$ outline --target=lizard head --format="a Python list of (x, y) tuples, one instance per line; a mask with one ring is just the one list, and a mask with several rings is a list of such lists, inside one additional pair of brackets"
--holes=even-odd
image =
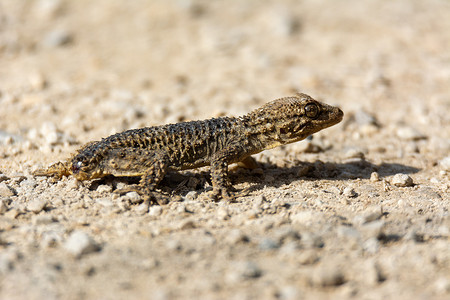
[(96, 159), (99, 155), (93, 155), (94, 151), (90, 151), (91, 145), (95, 143), (89, 143), (80, 149), (76, 155), (72, 158), (71, 163), (71, 170), (72, 174), (76, 179), (81, 181), (104, 177), (103, 171)]
[(261, 136), (269, 136), (274, 143), (273, 147), (284, 144), (292, 143), (304, 139), (314, 133), (338, 123), (343, 119), (343, 112), (339, 108), (319, 102), (307, 95), (299, 93), (292, 97), (288, 97), (275, 100), (250, 113), (248, 116), (252, 124), (263, 128), (263, 132), (261, 132)]

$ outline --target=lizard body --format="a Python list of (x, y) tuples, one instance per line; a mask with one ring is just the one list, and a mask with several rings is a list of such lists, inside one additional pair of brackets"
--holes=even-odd
[(34, 175), (43, 176), (52, 176), (59, 180), (62, 176), (72, 175), (78, 180), (89, 180), (109, 175), (120, 176), (142, 176), (139, 185), (128, 190), (135, 190), (146, 197), (151, 197), (156, 187), (168, 170), (185, 170), (210, 165), (213, 188), (211, 197), (232, 200), (234, 195), (229, 188), (227, 170), (229, 164), (247, 160), (253, 154), (282, 145), (299, 141), (318, 131), (339, 123), (343, 117), (343, 112), (338, 108), (319, 102), (304, 94), (297, 94), (293, 96), (275, 100), (241, 117), (224, 117), (128, 130), (85, 145), (69, 160), (51, 165), (48, 169), (35, 171)]

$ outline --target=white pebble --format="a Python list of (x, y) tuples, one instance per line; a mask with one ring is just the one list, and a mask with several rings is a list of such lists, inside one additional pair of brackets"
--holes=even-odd
[(77, 257), (93, 252), (100, 250), (100, 248), (90, 236), (86, 233), (78, 230), (71, 233), (71, 234), (65, 242), (64, 247), (68, 252)]
[(30, 201), (27, 206), (27, 210), (36, 214), (40, 212), (44, 209), (47, 204), (47, 200), (43, 199), (34, 199)]
[(399, 187), (407, 187), (412, 186), (414, 185), (413, 180), (411, 177), (406, 174), (398, 173), (400, 174), (395, 174), (391, 181), (391, 184), (396, 186)]
[(450, 156), (448, 156), (444, 158), (439, 162), (439, 164), (444, 171), (450, 171)]
[(372, 172), (370, 176), (370, 181), (372, 182), (376, 182), (380, 180), (378, 172)]
[(112, 187), (108, 185), (102, 184), (103, 185), (99, 185), (96, 190), (98, 191), (96, 192), (103, 193), (110, 193), (112, 191)]
[(343, 192), (343, 195), (347, 197), (352, 198), (357, 197), (358, 195), (353, 188), (349, 187), (346, 187)]
[(162, 207), (158, 205), (154, 205), (149, 208), (149, 215), (154, 216), (160, 216), (162, 214), (163, 210), (163, 208)]
[(14, 196), (14, 191), (5, 183), (0, 183), (0, 196), (3, 197), (9, 197)]
[(399, 138), (405, 140), (417, 140), (424, 139), (427, 137), (415, 129), (411, 127), (401, 127), (397, 129), (396, 133)]

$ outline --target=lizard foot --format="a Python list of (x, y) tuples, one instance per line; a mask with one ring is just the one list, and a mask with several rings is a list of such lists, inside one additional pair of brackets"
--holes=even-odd
[(169, 197), (155, 191), (152, 191), (146, 188), (139, 185), (131, 185), (125, 188), (115, 190), (114, 192), (119, 194), (121, 195), (125, 194), (129, 192), (135, 192), (139, 194), (142, 198), (144, 203), (148, 203), (149, 205), (155, 203), (162, 205), (168, 204), (169, 200)]

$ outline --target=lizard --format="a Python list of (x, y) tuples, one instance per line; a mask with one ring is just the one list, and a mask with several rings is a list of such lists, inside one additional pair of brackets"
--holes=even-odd
[(211, 199), (233, 201), (237, 194), (231, 190), (227, 172), (229, 164), (241, 162), (245, 164), (251, 161), (251, 155), (283, 145), (300, 141), (317, 132), (340, 122), (344, 114), (341, 109), (315, 100), (306, 94), (298, 93), (293, 96), (274, 100), (240, 117), (222, 117), (127, 130), (84, 145), (68, 161), (55, 163), (46, 169), (38, 169), (32, 175), (52, 177), (57, 180), (70, 175), (81, 181), (90, 180), (107, 176), (141, 176), (139, 184), (115, 191), (119, 193), (135, 191), (142, 195), (146, 202), (168, 203), (157, 195), (155, 189), (169, 170), (184, 170), (206, 166), (210, 166), (212, 189), (209, 193)]

